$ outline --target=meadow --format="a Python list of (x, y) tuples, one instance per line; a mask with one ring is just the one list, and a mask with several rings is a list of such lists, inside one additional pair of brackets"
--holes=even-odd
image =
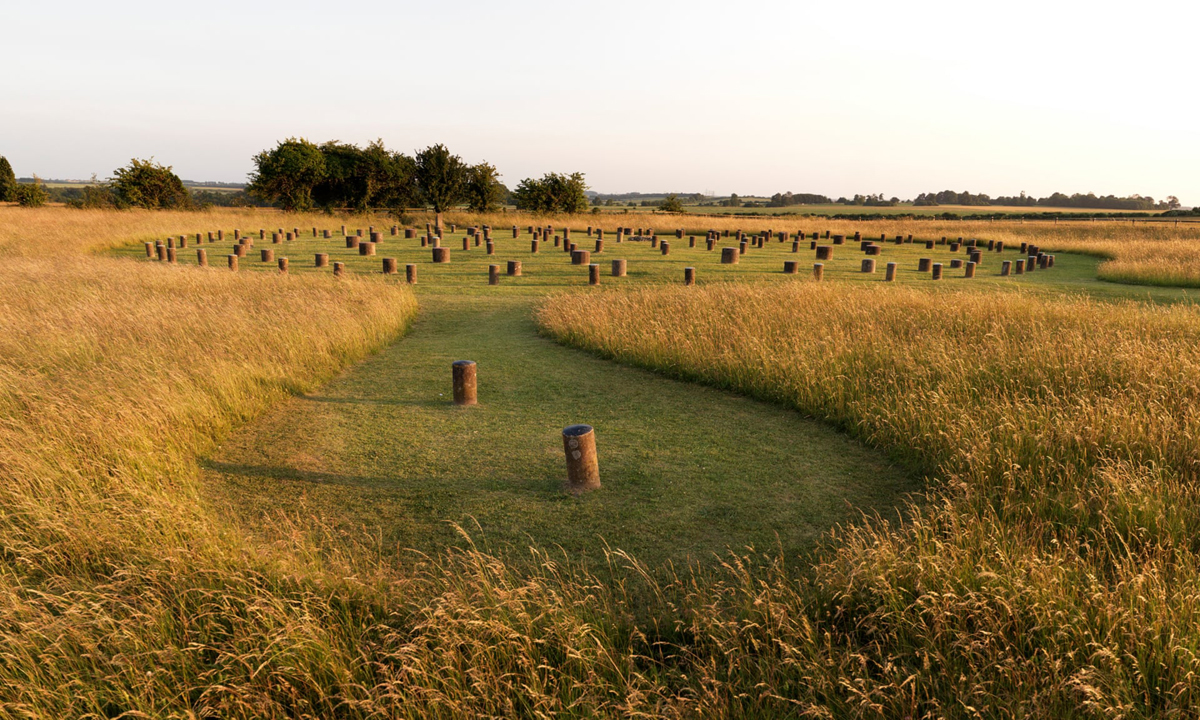
[[(436, 267), (417, 240), (390, 237), (391, 217), (291, 216), (260, 210), (167, 213), (0, 208), (3, 308), (0, 539), (0, 714), (13, 717), (607, 717), (904, 716), (1147, 717), (1189, 713), (1194, 683), (1192, 434), (1196, 321), (1187, 290), (1168, 286), (1165, 270), (1200, 268), (1184, 251), (1199, 231), (1138, 223), (1050, 224), (751, 220), (627, 215), (572, 218), (573, 240), (592, 222), (606, 227), (606, 247), (592, 262), (627, 257), (630, 274), (588, 288), (586, 272), (548, 245), (533, 256), (526, 227), (564, 219), (452, 214), (451, 264)], [(838, 246), (822, 284), (809, 281), (812, 252), (772, 241), (729, 267), (703, 248), (704, 230), (767, 229), (1030, 241), (1059, 253), (1055, 268), (1003, 279), (990, 253), (973, 281), (951, 272), (938, 284), (915, 270), (918, 257), (959, 258), (944, 246), (887, 245), (880, 260), (901, 263), (896, 284), (858, 272), (858, 247)], [(210, 268), (195, 268), (193, 244), (174, 266), (145, 258), (142, 242), (213, 230), (341, 227), (384, 230), (376, 257), (357, 256), (340, 237), (257, 242), (235, 274), (223, 267), (225, 243), (207, 244)], [(580, 499), (562, 493), (561, 427), (579, 420), (597, 425), (604, 488)], [(465, 410), (448, 404), (449, 362), (467, 355), (480, 362), (480, 407)], [(657, 228), (672, 253), (610, 239), (617, 224)], [(485, 221), (496, 228), (497, 255), (461, 247), (462, 228)], [(521, 259), (524, 275), (487, 286), (487, 265)], [(256, 256), (263, 247), (292, 259), (286, 276)], [(311, 265), (316, 251), (347, 265), (343, 278)], [(683, 267), (697, 267), (698, 287), (681, 287)], [(400, 275), (381, 274), (382, 257), (398, 259)], [(420, 266), (416, 286), (403, 282), (407, 263)], [(790, 259), (802, 260), (799, 276), (779, 272)], [(1123, 284), (1101, 279), (1125, 262)]]

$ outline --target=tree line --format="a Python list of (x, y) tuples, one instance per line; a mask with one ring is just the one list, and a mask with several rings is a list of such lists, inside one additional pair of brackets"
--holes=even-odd
[(302, 138), (289, 138), (254, 156), (255, 168), (247, 192), (289, 210), (323, 209), (384, 210), (400, 216), (411, 207), (428, 207), (436, 213), (440, 227), (442, 213), (461, 205), (474, 212), (487, 213), (510, 201), (520, 209), (538, 213), (577, 213), (588, 207), (583, 173), (562, 174), (550, 173), (539, 179), (525, 179), (511, 192), (501, 181), (497, 169), (486, 161), (471, 166), (440, 143), (408, 155), (387, 149), (379, 139), (364, 148), (332, 140), (319, 145)]
[(1176, 196), (1168, 196), (1166, 200), (1156, 201), (1153, 197), (1137, 195), (1122, 197), (1111, 195), (1097, 196), (1093, 193), (1068, 195), (1058, 192), (1038, 199), (1023, 192), (1016, 196), (1003, 196), (992, 198), (986, 194), (976, 194), (946, 190), (938, 193), (922, 193), (912, 202), (916, 206), (936, 206), (945, 204), (971, 206), (987, 206), (1046, 207), (1146, 211), (1166, 211), (1180, 208), (1180, 202)]

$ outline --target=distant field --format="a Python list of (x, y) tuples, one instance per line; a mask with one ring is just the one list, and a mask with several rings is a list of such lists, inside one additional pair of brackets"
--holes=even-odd
[(817, 215), (856, 214), (905, 215), (934, 216), (949, 213), (960, 215), (994, 215), (1038, 213), (1052, 213), (1075, 214), (1144, 212), (1115, 210), (1037, 207), (940, 205), (931, 207), (903, 204), (887, 207), (874, 207), (836, 204), (798, 205), (787, 207), (739, 207), (685, 206), (686, 212), (697, 214), (763, 214), (767, 215), (784, 214), (813, 214)]

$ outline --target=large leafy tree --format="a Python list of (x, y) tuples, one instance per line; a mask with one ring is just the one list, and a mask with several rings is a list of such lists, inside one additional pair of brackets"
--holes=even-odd
[(10, 163), (5, 157), (0, 156), (0, 202), (11, 201), (15, 200), (13, 193), (17, 185), (16, 178)]
[(257, 196), (279, 204), (287, 211), (310, 209), (313, 203), (313, 188), (325, 177), (326, 169), (325, 155), (316, 145), (302, 138), (290, 138), (278, 144), (276, 148), (261, 152), (254, 157), (256, 172), (252, 174), (248, 191)]
[(140, 207), (149, 209), (170, 208), (186, 208), (191, 206), (191, 198), (181, 179), (174, 173), (171, 167), (158, 164), (152, 160), (141, 160), (134, 158), (127, 167), (118, 168), (110, 182), (112, 197), (117, 207)]
[(499, 181), (499, 174), (495, 167), (488, 163), (484, 162), (468, 167), (464, 193), (468, 207), (472, 212), (483, 213), (494, 211), (504, 199), (508, 192), (506, 187)]
[(443, 144), (437, 144), (418, 152), (415, 157), (414, 178), (415, 184), (420, 200), (436, 213), (436, 224), (439, 234), (442, 229), (442, 214), (463, 200), (467, 176), (467, 167), (458, 155), (453, 155)]
[(574, 173), (567, 175), (556, 173), (549, 173), (539, 180), (525, 178), (513, 193), (515, 203), (519, 209), (541, 214), (554, 213), (579, 213), (587, 209), (588, 203), (586, 193), (587, 187), (582, 173)]

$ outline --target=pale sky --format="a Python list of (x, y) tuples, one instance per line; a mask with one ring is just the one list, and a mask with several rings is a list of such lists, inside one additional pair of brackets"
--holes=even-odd
[(943, 189), (1001, 194), (1067, 192), (1176, 195), (1187, 205), (1200, 203), (1200, 63), (1196, 51), (1200, 3), (1162, 0), (1123, 3), (1052, 0), (987, 3), (916, 0), (909, 2), (807, 0), (580, 2), (537, 0), (435, 2), (206, 0), (199, 2), (60, 0), (45, 2), (0, 1), (0, 40), (6, 60), (0, 79), (0, 150), (21, 177), (105, 178), (133, 157), (153, 157), (189, 180), (245, 181), (255, 153), (291, 135), (364, 144), (377, 137), (405, 153), (441, 141), (469, 162), (490, 161), (508, 185), (551, 171), (585, 173), (590, 186), (600, 192), (661, 191), (766, 194), (783, 191), (846, 195), (861, 192), (909, 197)]

